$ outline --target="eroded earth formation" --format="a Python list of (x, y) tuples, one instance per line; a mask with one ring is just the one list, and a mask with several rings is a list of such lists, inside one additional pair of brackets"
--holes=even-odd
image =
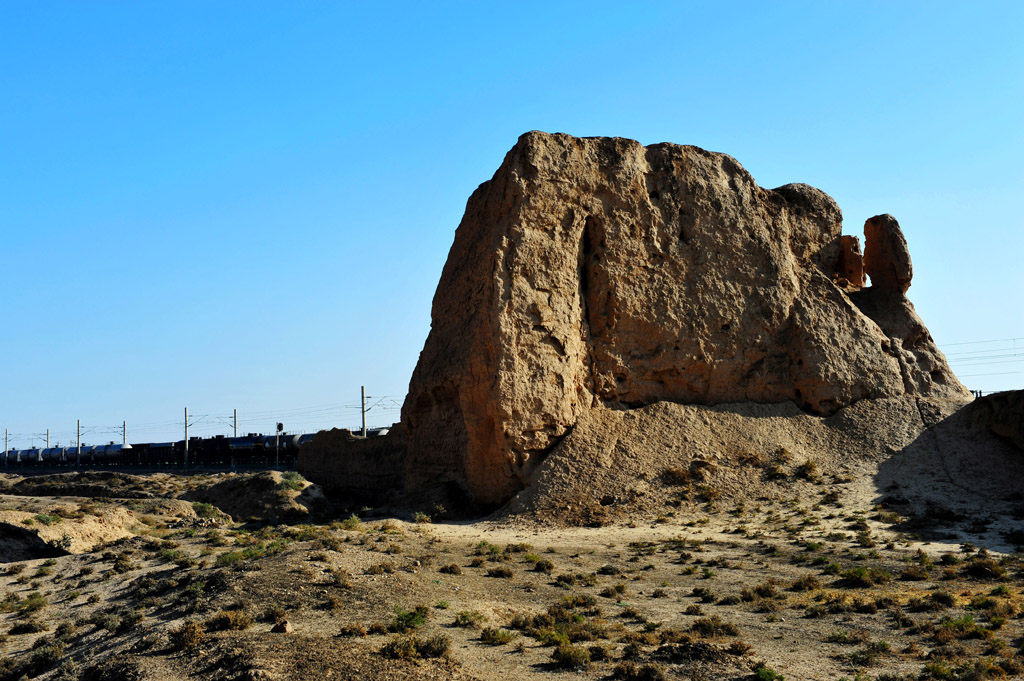
[(951, 371), (906, 295), (913, 274), (908, 249), (896, 219), (883, 214), (866, 221), (863, 255), (857, 238), (841, 235), (841, 210), (825, 192), (800, 183), (764, 190), (731, 156), (673, 144), (644, 145), (623, 138), (585, 138), (533, 132), (523, 135), (492, 178), (471, 195), (433, 301), (431, 330), (414, 372), (402, 414), (407, 488), (455, 485), (480, 505), (501, 505), (529, 483), (546, 454), (591, 411), (632, 409), (662, 401), (694, 405), (793, 403), (805, 415), (825, 417), (864, 399), (921, 398), (961, 402), (971, 397)]

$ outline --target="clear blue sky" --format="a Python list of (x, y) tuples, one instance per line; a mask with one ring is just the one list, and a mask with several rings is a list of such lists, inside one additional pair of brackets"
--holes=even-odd
[[(370, 414), (371, 425), (394, 421), (428, 328), (430, 301), (467, 198), (492, 173), (520, 134), (530, 129), (698, 145), (735, 156), (764, 187), (804, 181), (831, 193), (844, 210), (846, 232), (859, 234), (866, 217), (888, 211), (900, 220), (910, 244), (916, 275), (909, 294), (940, 345), (953, 354), (1002, 346), (948, 344), (1024, 337), (1021, 198), (1024, 187), (1024, 3), (912, 2), (507, 3), (151, 2), (5, 2), (0, 7), (0, 224), (3, 282), (0, 297), (0, 427), (15, 433), (14, 446), (27, 446), (49, 427), (54, 441), (70, 442), (78, 417), (89, 443), (112, 439), (124, 419), (134, 441), (180, 438), (183, 406), (196, 415), (195, 434), (225, 433), (232, 408), (240, 409), (241, 430), (268, 430), (275, 419), (294, 431), (358, 423), (359, 385), (385, 400)], [(1024, 386), (1024, 361), (954, 367), (971, 388), (989, 390)]]

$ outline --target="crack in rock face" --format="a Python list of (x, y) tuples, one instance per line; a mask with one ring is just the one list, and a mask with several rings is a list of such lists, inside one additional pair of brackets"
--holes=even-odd
[(841, 210), (827, 194), (802, 183), (765, 190), (730, 156), (672, 143), (648, 146), (623, 138), (585, 138), (533, 132), (523, 135), (492, 178), (470, 196), (433, 301), (431, 330), (411, 380), (401, 419), (409, 440), (405, 480), (410, 488), (454, 483), (480, 505), (499, 505), (523, 488), (546, 452), (592, 407), (633, 408), (661, 401), (696, 404), (792, 402), (811, 414), (828, 415), (859, 400), (908, 395), (968, 399), (905, 295), (913, 274), (906, 242), (895, 219), (886, 214), (867, 220), (864, 255), (856, 238), (841, 235)]

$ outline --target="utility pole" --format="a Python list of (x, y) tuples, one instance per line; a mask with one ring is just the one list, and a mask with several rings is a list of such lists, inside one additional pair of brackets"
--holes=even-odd
[(127, 445), (126, 426), (126, 421), (127, 420), (123, 421), (122, 431), (123, 439), (123, 445), (125, 446)]
[(9, 436), (8, 429), (5, 428), (5, 434), (4, 457), (4, 467), (6, 468), (8, 465), (8, 454), (9, 450), (8, 443), (8, 438)]
[(361, 386), (361, 404), (362, 426), (362, 437), (366, 438), (367, 434), (366, 419), (366, 401), (365, 386)]
[(186, 468), (188, 465), (189, 440), (188, 433), (188, 409), (186, 406), (184, 409), (185, 420), (184, 421), (184, 464)]
[(237, 438), (238, 436), (238, 428), (237, 411), (237, 407), (233, 411), (234, 434), (234, 437)]
[(76, 449), (76, 469), (80, 468), (81, 441), (80, 423), (80, 419), (78, 419), (76, 429), (76, 442), (77, 440)]
[(50, 447), (50, 432), (48, 428), (46, 431), (46, 448), (49, 449)]

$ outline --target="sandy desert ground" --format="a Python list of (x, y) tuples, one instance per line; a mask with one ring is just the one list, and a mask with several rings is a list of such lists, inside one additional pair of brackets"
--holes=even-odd
[[(779, 493), (748, 501), (677, 499), (655, 517), (584, 529), (517, 517), (454, 522), (439, 507), (401, 518), (333, 507), (296, 474), (121, 477), (91, 482), (133, 497), (47, 495), (53, 482), (7, 477), (0, 508), (7, 557), (0, 580), (0, 678), (77, 679), (409, 679), (607, 678), (630, 679), (971, 679), (1012, 677), (1024, 674), (1024, 564), (1013, 548), (1024, 541), (1017, 518), (970, 517), (946, 507), (911, 517), (880, 501), (876, 481), (863, 475), (837, 477), (793, 469), (790, 497)], [(214, 488), (234, 515), (199, 499)]]

